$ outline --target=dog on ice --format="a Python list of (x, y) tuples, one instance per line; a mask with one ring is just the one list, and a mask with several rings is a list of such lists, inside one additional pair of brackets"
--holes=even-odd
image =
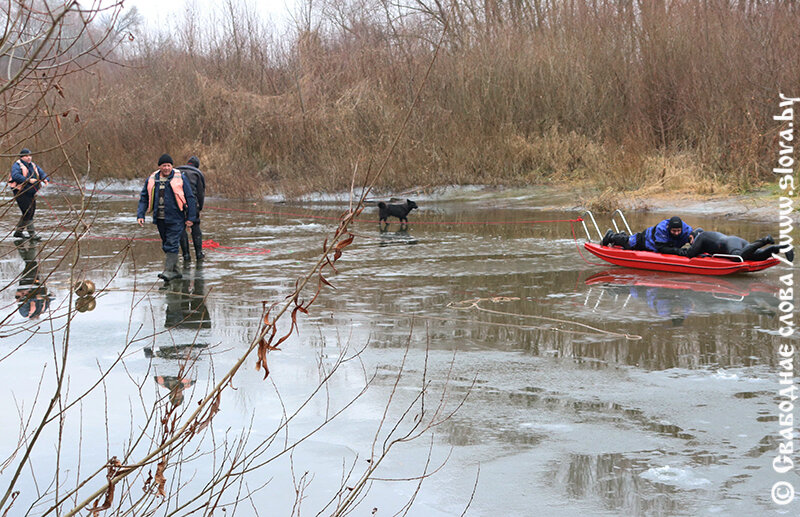
[(411, 210), (418, 208), (418, 205), (413, 201), (408, 199), (402, 204), (389, 204), (382, 202), (378, 202), (379, 214), (379, 222), (385, 222), (388, 224), (387, 218), (391, 216), (399, 219), (401, 223), (408, 222), (407, 216)]

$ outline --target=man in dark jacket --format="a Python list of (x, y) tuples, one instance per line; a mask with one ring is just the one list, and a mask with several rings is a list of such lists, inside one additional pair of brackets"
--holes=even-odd
[[(197, 207), (197, 220), (191, 227), (192, 240), (195, 251), (197, 261), (204, 260), (204, 254), (202, 250), (202, 233), (200, 225), (200, 214), (203, 208), (205, 193), (205, 180), (204, 175), (199, 168), (199, 159), (195, 156), (191, 156), (186, 165), (177, 167), (189, 181), (192, 190), (196, 199)], [(180, 246), (185, 264), (191, 261), (187, 232), (183, 232), (181, 236)]]
[(148, 176), (141, 191), (137, 214), (137, 223), (143, 227), (145, 214), (153, 211), (153, 223), (156, 224), (162, 241), (162, 248), (166, 254), (164, 271), (158, 276), (168, 282), (174, 279), (183, 277), (177, 268), (179, 241), (186, 227), (191, 227), (197, 218), (196, 201), (188, 180), (179, 170), (173, 169), (173, 159), (167, 154), (163, 154), (158, 161), (159, 169)]
[[(769, 235), (751, 243), (740, 237), (727, 235), (719, 232), (705, 231), (701, 228), (694, 229), (695, 238), (690, 248), (685, 251), (685, 256), (692, 258), (705, 253), (712, 254), (723, 254), (739, 256), (744, 260), (760, 261), (769, 259), (772, 255), (780, 252), (781, 246), (774, 244), (773, 238)], [(788, 261), (793, 262), (794, 252), (792, 248), (784, 253)]]
[(24, 238), (22, 230), (27, 229), (29, 240), (36, 241), (41, 239), (36, 233), (33, 220), (36, 208), (36, 195), (41, 187), (48, 184), (49, 180), (48, 176), (39, 166), (32, 162), (31, 150), (24, 148), (20, 152), (19, 158), (12, 166), (10, 176), (9, 185), (14, 193), (15, 199), (22, 214), (16, 226), (13, 234), (15, 238)]
[(673, 254), (678, 255), (682, 254), (681, 249), (684, 245), (693, 242), (692, 227), (683, 222), (678, 216), (674, 216), (631, 236), (624, 232), (616, 233), (609, 229), (606, 233), (601, 243), (604, 247), (613, 244), (628, 250), (649, 251), (666, 254)]

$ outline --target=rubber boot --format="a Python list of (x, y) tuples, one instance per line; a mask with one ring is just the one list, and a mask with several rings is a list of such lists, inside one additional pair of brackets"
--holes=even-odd
[(612, 235), (614, 233), (612, 229), (608, 229), (604, 236), (603, 237), (601, 244), (603, 246), (607, 246), (610, 244)]
[(201, 261), (204, 260), (205, 256), (204, 252), (202, 250), (202, 235), (198, 227), (197, 231), (192, 231), (192, 239), (195, 251), (197, 261)]
[(36, 232), (33, 221), (31, 221), (27, 223), (27, 230), (29, 238), (30, 241), (35, 242), (41, 241), (41, 238)]
[[(174, 279), (179, 279), (183, 278), (182, 271), (183, 270), (179, 269), (177, 258), (176, 259), (173, 267)], [(188, 263), (184, 262), (183, 268), (188, 268)]]
[(185, 263), (190, 263), (191, 261), (187, 232), (183, 231), (181, 235), (180, 244), (180, 248), (184, 262)]
[(613, 233), (612, 235), (608, 235), (609, 241), (612, 244), (625, 248), (627, 247), (629, 239), (629, 234), (622, 232), (618, 233)]
[(177, 273), (178, 253), (165, 253), (165, 260), (164, 271), (157, 276), (167, 282), (183, 276)]

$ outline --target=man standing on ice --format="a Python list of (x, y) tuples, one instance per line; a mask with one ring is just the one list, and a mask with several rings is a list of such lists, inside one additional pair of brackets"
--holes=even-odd
[(166, 254), (164, 271), (157, 276), (166, 282), (183, 277), (177, 268), (179, 244), (182, 235), (197, 219), (196, 201), (189, 182), (179, 170), (173, 169), (173, 159), (167, 154), (163, 154), (158, 161), (158, 170), (149, 175), (141, 191), (137, 214), (137, 223), (143, 227), (145, 214), (153, 212), (153, 223), (156, 224), (162, 241), (162, 248)]

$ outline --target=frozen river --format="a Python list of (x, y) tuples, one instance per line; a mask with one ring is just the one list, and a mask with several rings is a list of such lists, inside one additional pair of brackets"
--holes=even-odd
[[(324, 288), (307, 315), (298, 314), (298, 331), (268, 356), (270, 375), (266, 381), (251, 356), (225, 393), (211, 425), (167, 464), (166, 500), (156, 514), (183, 514), (217, 496), (192, 497), (233, 460), (253, 454), (219, 505), (241, 498), (236, 515), (326, 515), (332, 513), (340, 485), (353, 485), (367, 466), (407, 407), (413, 408), (392, 436), (399, 437), (419, 419), (431, 417), (439, 424), (417, 438), (397, 443), (376, 471), (356, 515), (394, 515), (413, 499), (408, 515), (433, 516), (478, 516), (647, 515), (654, 516), (755, 515), (780, 509), (769, 499), (778, 434), (777, 331), (780, 266), (759, 273), (721, 278), (639, 272), (596, 263), (598, 259), (579, 254), (570, 221), (579, 213), (536, 208), (552, 204), (549, 193), (522, 198), (420, 198), (406, 229), (395, 223), (380, 232), (375, 207), (368, 207), (353, 228), (355, 238), (327, 278), (337, 289)], [(14, 489), (21, 491), (9, 515), (40, 515), (111, 457), (138, 459), (159, 439), (149, 408), (190, 410), (242, 354), (259, 329), (263, 303), (281, 302), (313, 264), (346, 205), (330, 201), (295, 205), (209, 200), (203, 214), (204, 237), (219, 243), (200, 267), (194, 260), (184, 269), (184, 278), (165, 287), (156, 277), (164, 261), (154, 225), (135, 225), (136, 195), (100, 196), (89, 205), (90, 230), (77, 247), (65, 229), (74, 226), (77, 197), (49, 195), (41, 199), (36, 220), (47, 240), (39, 245), (14, 244), (10, 237), (16, 206), (2, 219), (0, 363), (0, 445), (0, 485), (6, 490), (50, 400), (63, 362), (64, 382), (57, 405), (66, 412), (46, 425)], [(777, 231), (777, 226), (724, 217), (685, 215), (686, 223), (754, 239)], [(91, 311), (70, 293), (70, 266), (76, 279), (90, 279), (99, 287)], [(14, 295), (29, 286), (31, 268), (36, 266), (46, 301), (21, 307)], [(112, 505), (135, 505), (148, 469)], [(103, 472), (59, 507), (68, 510), (106, 479)], [(630, 214), (633, 228), (651, 225), (673, 213)], [(324, 376), (333, 371), (322, 390), (313, 395)], [(796, 516), (797, 502), (784, 509)], [(426, 387), (425, 407), (417, 396)], [(414, 478), (430, 473), (421, 485)]]

